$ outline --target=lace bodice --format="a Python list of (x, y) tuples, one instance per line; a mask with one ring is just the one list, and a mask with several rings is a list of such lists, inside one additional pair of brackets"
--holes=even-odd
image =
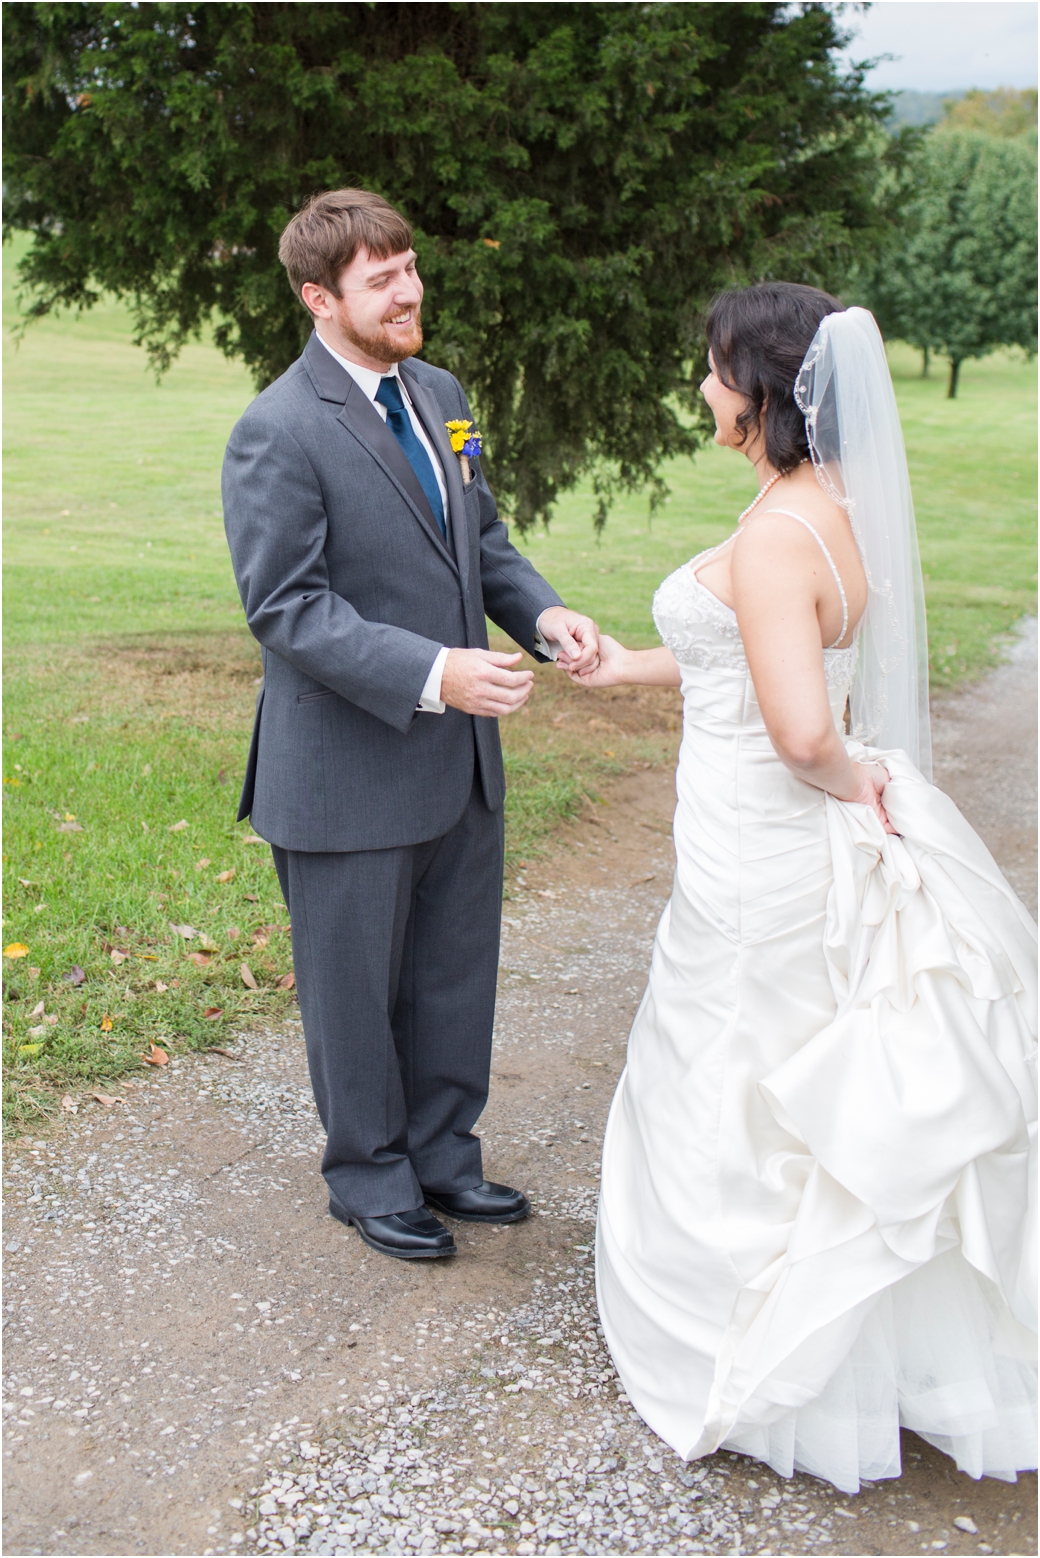
[[(735, 613), (699, 582), (694, 571), (695, 565), (708, 554), (701, 554), (666, 578), (655, 593), (653, 604), (654, 621), (665, 645), (672, 651), (680, 665), (701, 668), (719, 668), (747, 672), (747, 665)], [(840, 687), (851, 682), (857, 663), (858, 641), (845, 648), (823, 649), (826, 684), (830, 687)]]

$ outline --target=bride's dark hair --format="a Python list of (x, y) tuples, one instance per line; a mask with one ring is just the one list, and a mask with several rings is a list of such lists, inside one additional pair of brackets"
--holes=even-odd
[(824, 316), (845, 310), (837, 298), (811, 286), (781, 282), (763, 282), (749, 287), (722, 292), (713, 300), (707, 316), (706, 335), (716, 373), (722, 383), (746, 397), (746, 407), (736, 418), (743, 442), (762, 429), (769, 463), (784, 475), (810, 456), (803, 417), (794, 400), (793, 388), (805, 356)]

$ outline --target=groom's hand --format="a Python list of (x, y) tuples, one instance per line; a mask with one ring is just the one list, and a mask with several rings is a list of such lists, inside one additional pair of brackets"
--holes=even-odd
[(539, 616), (537, 626), (544, 640), (558, 644), (560, 648), (557, 664), (569, 673), (584, 671), (595, 665), (599, 652), (599, 630), (593, 619), (561, 606), (546, 609)]
[(442, 675), (440, 697), (446, 704), (472, 715), (499, 717), (511, 713), (527, 702), (534, 679), (531, 670), (516, 671), (511, 669), (522, 657), (519, 652), (509, 654), (475, 649), (451, 649), (445, 661)]

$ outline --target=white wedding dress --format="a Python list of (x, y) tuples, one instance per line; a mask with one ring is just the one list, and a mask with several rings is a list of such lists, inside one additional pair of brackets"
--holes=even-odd
[[(783, 1475), (806, 1470), (846, 1490), (900, 1472), (900, 1424), (945, 1450), (966, 1473), (1011, 1479), (1036, 1463), (1033, 1187), (1036, 929), (983, 845), (947, 797), (927, 783), (903, 752), (876, 753), (892, 774), (884, 804), (902, 837), (887, 836), (868, 807), (840, 803), (795, 777), (775, 755), (760, 714), (734, 615), (695, 578), (696, 559), (663, 582), (653, 604), (658, 630), (681, 667), (685, 726), (677, 773), (676, 874), (606, 1131), (597, 1242), (597, 1280), (603, 1327), (623, 1385), (642, 1418), (685, 1459), (726, 1447), (763, 1460)], [(823, 651), (831, 706), (840, 730), (856, 648)]]

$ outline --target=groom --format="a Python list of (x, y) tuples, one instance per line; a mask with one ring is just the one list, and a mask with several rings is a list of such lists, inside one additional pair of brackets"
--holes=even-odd
[(485, 1181), (474, 1125), (486, 1102), (497, 974), (502, 884), (504, 775), (496, 720), (526, 703), (534, 674), (515, 668), (522, 655), (488, 652), (484, 613), (533, 655), (582, 668), (596, 660), (596, 624), (563, 606), (555, 592), (511, 545), (477, 461), (467, 482), (444, 425), (472, 414), (456, 378), (420, 360), (422, 291), (407, 221), (383, 199), (364, 190), (344, 189), (317, 195), (287, 224), (278, 250), (295, 293), (314, 320), (314, 332), (298, 361), (251, 404), (231, 434), (223, 471), (225, 526), (247, 620), (262, 649), (264, 671), (239, 814), (269, 841), (292, 925), (295, 969), (314, 1095), (328, 1139), (322, 1166), (333, 1214), (382, 1254), (410, 1260), (454, 1254), (454, 1236), (425, 1207), (465, 1221), (504, 1223), (524, 1218), (530, 1206), (522, 1192)]

